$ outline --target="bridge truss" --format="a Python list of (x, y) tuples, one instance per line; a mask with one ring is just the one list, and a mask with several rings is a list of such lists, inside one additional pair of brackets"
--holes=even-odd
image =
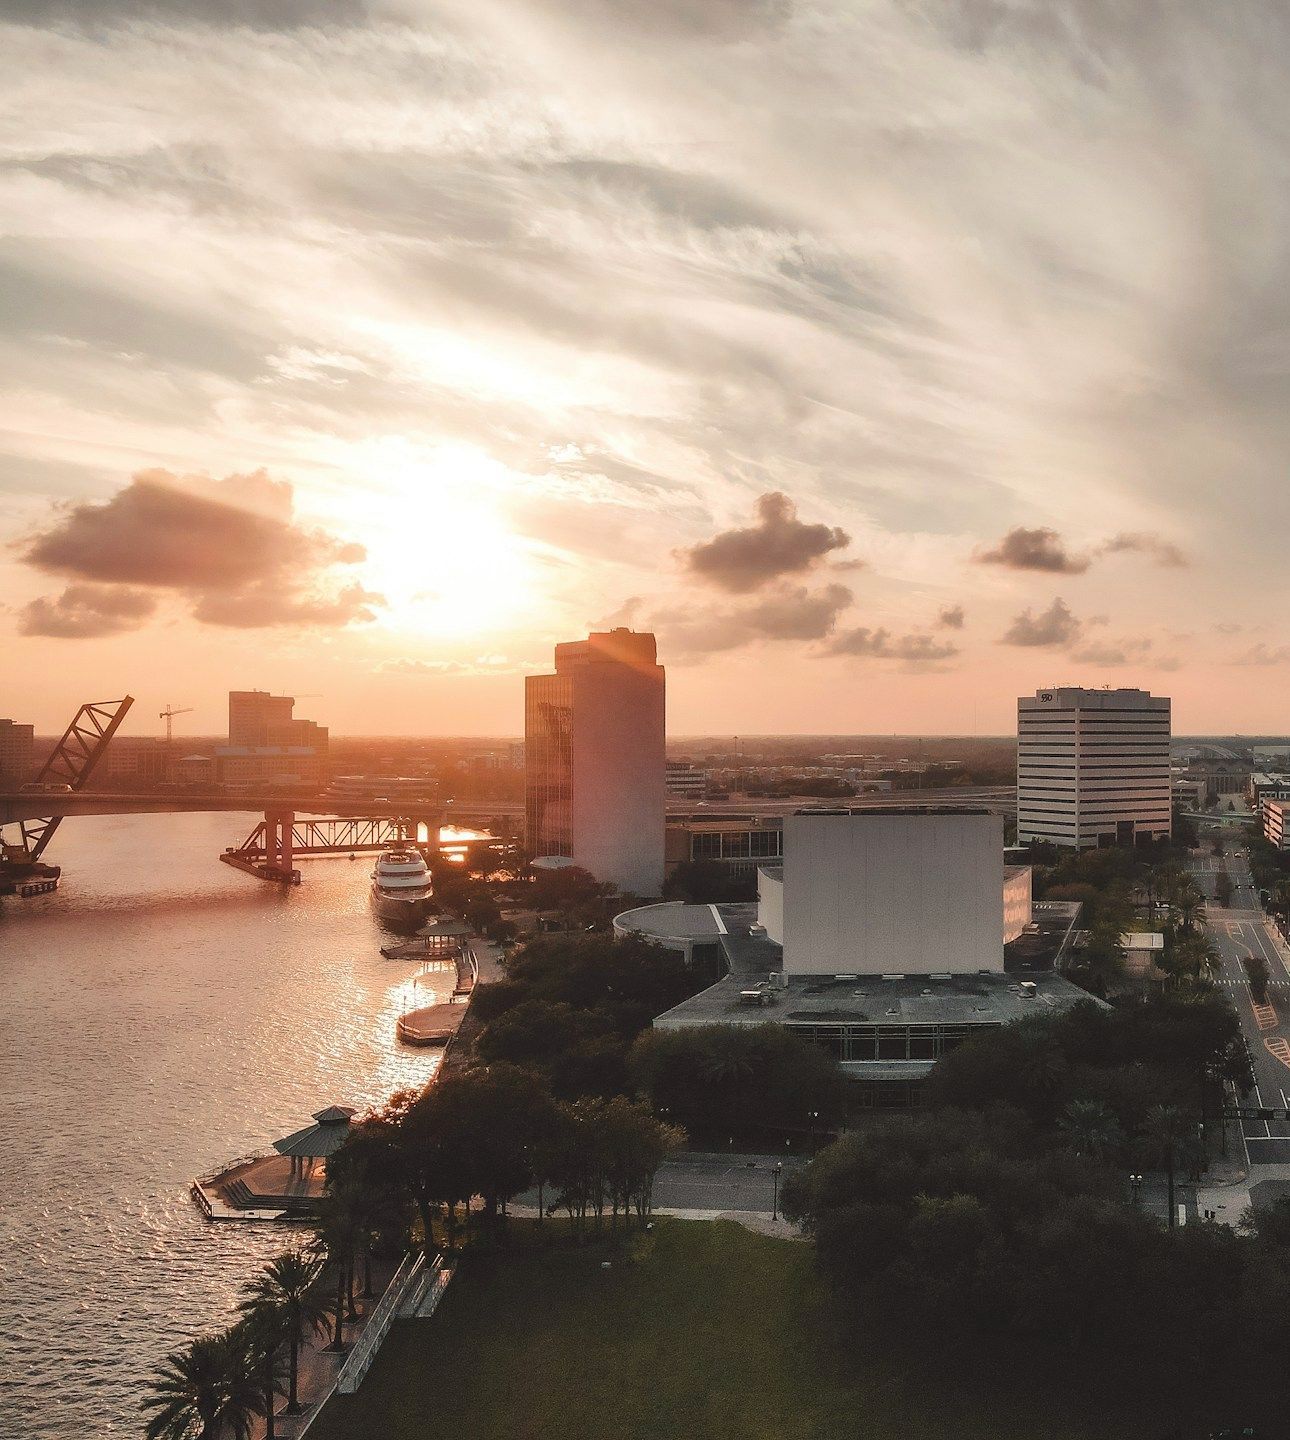
[[(128, 695), (119, 700), (87, 703), (81, 707), (36, 777), (35, 785), (65, 785), (70, 791), (79, 791), (87, 784), (133, 703), (133, 697)], [(62, 816), (23, 820), (20, 825), (26, 864), (38, 861), (59, 826)]]
[(339, 817), (298, 820), (292, 812), (266, 812), (265, 817), (240, 846), (227, 848), (219, 858), (225, 863), (261, 878), (288, 884), (300, 884), (300, 873), (293, 863), (296, 856), (376, 852), (401, 844), (416, 845), (425, 850), (427, 843), (418, 841), (419, 826), (426, 825), (428, 835), (437, 837), (440, 817)]

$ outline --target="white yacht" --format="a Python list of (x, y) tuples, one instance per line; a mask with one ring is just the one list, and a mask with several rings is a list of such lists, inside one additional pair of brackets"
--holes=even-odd
[(420, 924), (426, 917), (433, 888), (424, 855), (412, 847), (387, 849), (379, 855), (371, 875), (371, 892), (374, 909), (381, 918), (401, 924)]

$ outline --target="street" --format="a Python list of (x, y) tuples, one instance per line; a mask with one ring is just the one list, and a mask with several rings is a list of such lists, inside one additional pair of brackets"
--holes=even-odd
[[(1260, 907), (1244, 849), (1231, 848), (1223, 859), (1194, 852), (1188, 865), (1207, 896), (1207, 933), (1223, 964), (1217, 980), (1233, 1001), (1244, 1030), (1257, 1086), (1245, 1103), (1267, 1109), (1290, 1107), (1290, 972)], [(1244, 1120), (1241, 1128), (1251, 1165), (1290, 1164), (1290, 1123), (1280, 1121)], [(1261, 955), (1268, 965), (1268, 1004), (1256, 1007), (1242, 962), (1250, 954)], [(1223, 908), (1214, 898), (1217, 874), (1225, 864), (1233, 885), (1231, 905)]]

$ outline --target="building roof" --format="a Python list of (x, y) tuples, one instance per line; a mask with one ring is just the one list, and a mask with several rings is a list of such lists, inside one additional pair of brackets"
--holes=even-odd
[(283, 1155), (310, 1158), (326, 1158), (340, 1148), (348, 1137), (350, 1122), (356, 1110), (343, 1106), (331, 1106), (314, 1113), (315, 1123), (274, 1142), (274, 1149)]
[(656, 939), (689, 940), (717, 939), (725, 933), (724, 912), (734, 909), (748, 909), (755, 920), (755, 904), (739, 907), (671, 901), (639, 907), (622, 913), (614, 919), (614, 926)]
[[(1060, 1012), (1080, 1002), (1102, 1003), (1057, 974), (1039, 972), (1026, 982), (1008, 974), (985, 973), (947, 976), (912, 975), (889, 978), (878, 976), (786, 976), (783, 988), (773, 989), (763, 980), (753, 983), (747, 975), (731, 975), (659, 1016), (653, 1024), (660, 1029), (709, 1024), (853, 1025), (902, 1026), (913, 1025), (998, 1026), (1036, 1014)], [(762, 1004), (744, 998), (760, 992)]]

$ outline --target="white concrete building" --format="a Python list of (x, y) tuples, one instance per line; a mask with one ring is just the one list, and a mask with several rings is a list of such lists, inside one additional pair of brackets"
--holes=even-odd
[(1171, 832), (1170, 700), (1138, 689), (1099, 690), (1058, 686), (1018, 700), (1018, 842), (1043, 841), (1074, 849), (1168, 837)]
[(525, 677), (526, 841), (531, 855), (567, 857), (599, 879), (630, 893), (649, 897), (661, 893), (664, 865), (665, 783), (665, 670), (656, 661), (656, 637), (623, 628), (591, 634), (587, 640), (556, 645), (554, 674)]
[(782, 945), (785, 974), (978, 973), (1003, 971), (1004, 901), (1003, 818), (988, 813), (871, 811), (848, 814), (797, 814), (785, 818), (784, 861), (780, 877), (769, 870), (760, 873), (761, 921), (769, 938)]

